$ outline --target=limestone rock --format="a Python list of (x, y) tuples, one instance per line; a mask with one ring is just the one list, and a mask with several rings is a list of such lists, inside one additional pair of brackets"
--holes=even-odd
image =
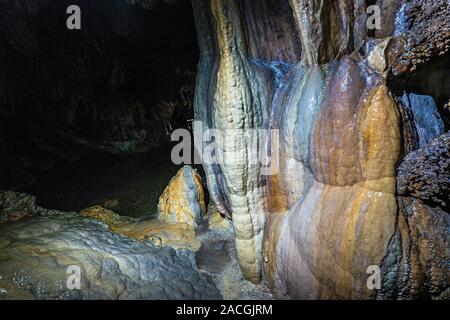
[(112, 211), (98, 206), (81, 210), (80, 215), (86, 217), (90, 217), (105, 223), (111, 231), (139, 241), (150, 241), (159, 247), (168, 246), (178, 249), (188, 249), (192, 251), (197, 251), (200, 247), (200, 243), (196, 236), (196, 232), (190, 225), (183, 223), (164, 222), (153, 219), (141, 220), (133, 219), (128, 217), (120, 216)]
[(132, 219), (127, 217), (121, 216), (117, 214), (110, 210), (104, 208), (100, 206), (95, 206), (90, 208), (84, 209), (80, 211), (80, 215), (84, 217), (88, 217), (96, 219), (104, 223), (112, 228), (116, 225), (125, 223), (133, 221)]
[(197, 227), (206, 211), (204, 196), (204, 192), (200, 176), (192, 167), (184, 165), (170, 181), (159, 200), (158, 209), (158, 218), (160, 221), (172, 223), (184, 223), (194, 228)]
[(231, 221), (221, 215), (221, 214), (216, 208), (214, 204), (210, 204), (208, 207), (208, 225), (210, 230), (220, 231), (221, 230), (230, 230), (231, 226), (232, 226)]
[(395, 19), (396, 23), (394, 34), (397, 38), (398, 44), (391, 49), (397, 52), (397, 58), (392, 67), (392, 71), (394, 75), (398, 75), (414, 71), (432, 59), (445, 54), (450, 50), (450, 23), (449, 19), (450, 11), (450, 4), (448, 0), (413, 0), (405, 3), (399, 10)]
[[(268, 26), (260, 27), (260, 34), (272, 34), (270, 22), (277, 20), (277, 16), (267, 17), (275, 7), (265, 0), (257, 5), (250, 1), (244, 5), (238, 0), (199, 1), (194, 4), (201, 57), (195, 97), (195, 116), (203, 122), (200, 135), (211, 129), (219, 129), (229, 138), (240, 141), (233, 149), (241, 162), (234, 166), (229, 163), (204, 164), (210, 195), (222, 214), (232, 219), (236, 237), (236, 253), (245, 278), (258, 284), (263, 269), (276, 296), (306, 299), (416, 297), (421, 294), (430, 297), (445, 297), (446, 281), (438, 278), (443, 272), (441, 259), (448, 259), (448, 254), (437, 241), (447, 236), (441, 214), (434, 212), (428, 219), (425, 212), (412, 222), (403, 216), (396, 189), (397, 167), (404, 153), (412, 149), (417, 137), (408, 136), (410, 132), (419, 131), (424, 142), (443, 128), (434, 121), (422, 116), (429, 113), (424, 111), (412, 113), (398, 105), (390, 91), (389, 70), (396, 75), (410, 72), (433, 58), (448, 52), (448, 1), (402, 1), (380, 0), (375, 3), (382, 8), (382, 30), (367, 30), (367, 1), (355, 0), (326, 1), (322, 0), (289, 0), (291, 17), (277, 24), (287, 34), (292, 32), (292, 16), (298, 32), (289, 39), (281, 37), (257, 45), (255, 41), (255, 21), (267, 21)], [(256, 151), (249, 148), (249, 140), (264, 141), (263, 154), (279, 151), (278, 171), (261, 179), (263, 165), (255, 166), (252, 157)], [(372, 265), (382, 266), (386, 292), (374, 292), (367, 287), (367, 268)], [(266, 128), (279, 130), (279, 150), (272, 141), (251, 137), (250, 129)], [(420, 246), (416, 254), (402, 257), (402, 249)], [(420, 232), (436, 224), (430, 237), (421, 237)], [(227, 134), (226, 129), (242, 129), (246, 135)], [(434, 249), (439, 257), (437, 264), (430, 264)], [(297, 39), (302, 47), (301, 59), (295, 47)], [(394, 280), (402, 278), (415, 285), (408, 286)], [(406, 244), (412, 232), (417, 243)], [(196, 140), (200, 153), (206, 144)], [(423, 251), (426, 262), (418, 261)], [(279, 4), (276, 10), (283, 10), (283, 4)], [(392, 261), (401, 261), (400, 267)]]
[(450, 208), (450, 133), (446, 133), (433, 140), (429, 145), (423, 148), (409, 154), (407, 156), (399, 168), (397, 185), (399, 194), (420, 199), (431, 204), (438, 205), (444, 208)]
[(25, 217), (42, 216), (66, 215), (66, 213), (55, 210), (48, 210), (37, 206), (35, 197), (27, 194), (9, 191), (0, 192), (0, 224), (12, 221), (16, 221), (21, 219)]
[[(219, 299), (220, 295), (215, 287), (209, 283), (199, 272), (196, 266), (194, 254), (186, 250), (176, 250), (170, 247), (158, 248), (150, 242), (140, 242), (110, 231), (105, 224), (73, 213), (70, 217), (35, 217), (23, 219), (17, 222), (2, 224), (0, 228), (0, 275), (0, 298), (5, 299)], [(67, 285), (71, 273), (67, 270), (69, 266), (74, 266), (81, 271), (80, 289), (70, 290)]]
[[(195, 32), (191, 17), (185, 13), (191, 9), (189, 1), (176, 1), (177, 11), (167, 4), (175, 1), (143, 0), (126, 0), (98, 2), (88, 6), (81, 1), (83, 28), (70, 36), (63, 36), (67, 31), (64, 18), (69, 4), (53, 0), (5, 0), (0, 3), (0, 35), (2, 39), (2, 49), (0, 63), (0, 116), (24, 135), (30, 137), (30, 143), (59, 157), (70, 160), (94, 150), (100, 150), (117, 154), (130, 154), (146, 151), (168, 142), (167, 130), (172, 124), (190, 119), (184, 116), (192, 111), (192, 106), (185, 102), (182, 91), (186, 88), (192, 88), (196, 61)], [(143, 21), (166, 21), (173, 18), (181, 29), (148, 27)], [(164, 42), (156, 43), (163, 34)], [(128, 54), (123, 52), (133, 52), (133, 59)], [(131, 86), (135, 93), (128, 94)], [(1, 153), (8, 152), (2, 148)]]

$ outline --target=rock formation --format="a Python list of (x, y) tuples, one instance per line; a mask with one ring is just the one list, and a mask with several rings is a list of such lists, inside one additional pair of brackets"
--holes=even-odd
[(85, 209), (80, 212), (81, 216), (93, 218), (106, 224), (111, 231), (139, 241), (151, 241), (158, 247), (169, 246), (178, 249), (188, 249), (192, 251), (197, 251), (200, 247), (200, 243), (196, 237), (196, 229), (184, 222), (166, 222), (153, 219), (140, 220), (118, 215), (112, 211), (106, 209), (99, 206), (89, 208)]
[[(187, 223), (166, 223), (152, 219), (143, 221), (117, 215), (113, 212), (98, 206), (82, 210), (79, 214), (46, 210), (35, 205), (35, 198), (24, 194), (3, 191), (0, 195), (0, 282), (0, 298), (15, 299), (205, 299), (220, 298), (220, 293), (198, 271), (194, 254), (201, 246), (196, 237), (196, 230)], [(67, 270), (71, 266), (78, 266), (81, 271), (81, 288), (73, 291), (66, 285), (70, 275)]]
[(161, 196), (158, 205), (158, 219), (164, 222), (175, 223), (184, 223), (195, 229), (197, 227), (206, 211), (203, 187), (199, 174), (190, 166), (184, 166), (171, 180)]
[[(419, 199), (418, 194), (446, 208), (442, 194), (448, 194), (448, 186), (438, 181), (445, 180), (445, 151), (432, 144), (428, 170), (420, 163), (420, 175), (400, 174), (401, 194), (397, 193), (397, 168), (405, 154), (419, 147), (423, 147), (443, 132), (444, 125), (434, 103), (410, 93), (408, 103), (390, 92), (389, 85), (432, 59), (447, 54), (450, 23), (446, 15), (450, 7), (448, 1), (377, 2), (383, 13), (383, 27), (378, 30), (367, 29), (368, 14), (365, 1), (346, 1), (296, 0), (278, 2), (264, 1), (214, 0), (210, 1), (193, 1), (201, 56), (195, 99), (196, 118), (204, 123), (201, 134), (217, 128), (226, 139), (216, 139), (219, 162), (204, 164), (211, 196), (222, 214), (232, 218), (235, 231), (238, 260), (246, 278), (256, 284), (265, 276), (278, 297), (317, 299), (352, 298), (445, 298), (448, 294), (448, 212), (429, 207)], [(279, 134), (278, 146), (270, 139), (263, 140), (263, 153), (279, 152), (278, 173), (264, 176), (262, 165), (255, 165), (251, 158), (259, 149), (251, 149), (251, 141), (262, 141), (249, 130), (256, 128), (277, 129)], [(376, 290), (367, 285), (371, 265), (381, 269), (382, 286)], [(239, 163), (224, 161), (229, 151), (233, 151)], [(202, 152), (210, 141), (197, 141), (197, 148)], [(424, 186), (427, 179), (433, 180), (430, 191)], [(424, 229), (429, 229), (430, 236), (420, 235)], [(405, 167), (414, 166), (407, 157)]]
[[(200, 58), (194, 92), (193, 77), (197, 55), (195, 44), (188, 43), (191, 13), (188, 1), (120, 0), (94, 3), (88, 13), (86, 31), (68, 34), (64, 29), (46, 36), (65, 1), (4, 1), (0, 5), (0, 114), (0, 158), (0, 187), (20, 188), (37, 180), (32, 168), (51, 168), (54, 156), (72, 160), (97, 149), (114, 154), (130, 154), (145, 151), (165, 142), (174, 125), (185, 124), (195, 113), (194, 140), (204, 168), (208, 191), (204, 191), (198, 172), (185, 165), (170, 182), (159, 201), (158, 219), (143, 220), (120, 216), (102, 207), (91, 207), (77, 214), (42, 210), (30, 196), (9, 192), (0, 193), (0, 274), (8, 275), (0, 283), (13, 297), (48, 298), (217, 298), (217, 291), (202, 275), (208, 274), (229, 298), (242, 279), (236, 263), (247, 281), (242, 287), (259, 288), (267, 283), (275, 297), (291, 299), (450, 299), (449, 272), (450, 251), (449, 144), (450, 1), (446, 0), (333, 0), (191, 0)], [(83, 289), (75, 293), (65, 290), (61, 282), (49, 284), (51, 276), (64, 280), (67, 265), (83, 265)], [(183, 30), (159, 26), (165, 18), (180, 21)], [(222, 233), (235, 238), (235, 247), (212, 238)], [(218, 210), (205, 221), (207, 201)], [(230, 223), (233, 230), (209, 230)], [(200, 243), (196, 228), (209, 235)], [(11, 145), (16, 141), (27, 153)], [(102, 19), (93, 18), (104, 8)], [(235, 253), (237, 260), (230, 259), (229, 252)]]
[[(150, 242), (139, 242), (110, 231), (107, 226), (92, 219), (84, 218), (77, 215), (66, 216), (30, 218), (11, 224), (0, 225), (0, 255), (1, 259), (0, 270), (2, 277), (0, 281), (0, 298), (17, 299), (187, 299), (221, 298), (218, 292), (198, 271), (193, 253), (189, 251), (178, 251), (170, 247), (157, 248)], [(81, 290), (71, 290), (67, 286), (69, 265), (81, 267)]]

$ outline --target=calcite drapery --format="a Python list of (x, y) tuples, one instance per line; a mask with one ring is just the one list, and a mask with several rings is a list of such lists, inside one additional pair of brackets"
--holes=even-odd
[[(267, 107), (264, 95), (259, 94), (264, 91), (261, 86), (262, 78), (258, 73), (257, 68), (249, 63), (246, 54), (245, 41), (243, 37), (241, 20), (237, 4), (232, 1), (213, 0), (210, 7), (215, 23), (219, 58), (216, 62), (213, 57), (203, 57), (199, 67), (202, 68), (205, 59), (211, 59), (210, 63), (217, 66), (213, 73), (215, 89), (210, 91), (211, 97), (199, 97), (199, 92), (203, 91), (208, 84), (203, 78), (212, 76), (206, 69), (204, 74), (200, 73), (197, 85), (197, 97), (196, 110), (203, 108), (202, 101), (208, 101), (214, 106), (207, 116), (201, 110), (197, 114), (208, 126), (216, 128), (226, 133), (227, 138), (233, 142), (233, 150), (223, 150), (223, 155), (233, 152), (237, 153), (237, 163), (218, 165), (205, 166), (212, 198), (224, 214), (233, 213), (238, 258), (243, 271), (247, 278), (254, 282), (259, 282), (261, 275), (261, 248), (260, 244), (262, 240), (264, 219), (261, 201), (258, 189), (260, 185), (259, 166), (251, 164), (252, 150), (250, 146), (250, 141), (258, 142), (258, 133), (249, 134), (249, 129), (262, 127), (267, 119)], [(209, 35), (212, 30), (204, 30), (201, 25), (199, 32), (206, 31)], [(200, 45), (207, 45), (200, 41)], [(204, 2), (205, 7), (209, 2)]]
[(188, 249), (192, 251), (198, 251), (200, 247), (200, 242), (196, 236), (196, 230), (206, 210), (204, 201), (204, 193), (203, 188), (199, 174), (191, 166), (183, 166), (171, 180), (161, 196), (159, 202), (157, 219), (153, 219), (139, 220), (124, 216), (121, 216), (112, 211), (99, 206), (96, 206), (79, 211), (81, 216), (93, 218), (105, 223), (113, 232), (118, 233), (133, 239), (141, 241), (150, 241), (159, 246), (170, 246), (177, 249)]
[(304, 196), (290, 209), (281, 226), (277, 256), (276, 267), (281, 284), (280, 290), (286, 290), (294, 298), (361, 298), (370, 296), (366, 284), (366, 270), (371, 265), (376, 265), (383, 259), (386, 248), (395, 228), (397, 208), (395, 196), (395, 167), (400, 151), (400, 122), (396, 105), (383, 82), (371, 87), (370, 82), (362, 78), (356, 62), (348, 57), (339, 62), (331, 80), (317, 121), (313, 139), (311, 159), (313, 179)]
[[(448, 8), (443, 2), (426, 1), (425, 5), (413, 0), (408, 10), (387, 0), (376, 3), (387, 12), (382, 30), (367, 30), (367, 17), (365, 1), (289, 0), (291, 10), (286, 10), (286, 2), (277, 6), (284, 14), (271, 14), (269, 0), (257, 6), (237, 0), (216, 0), (212, 1), (193, 1), (202, 56), (200, 63), (196, 94), (196, 118), (203, 121), (203, 131), (209, 128), (248, 128), (256, 127), (278, 129), (280, 133), (279, 166), (276, 174), (261, 179), (259, 168), (251, 168), (245, 143), (238, 150), (243, 163), (239, 168), (225, 163), (204, 165), (211, 194), (221, 213), (232, 217), (237, 236), (238, 257), (245, 276), (254, 283), (259, 280), (262, 260), (264, 273), (276, 295), (294, 298), (369, 298), (417, 297), (421, 274), (429, 274), (428, 269), (417, 267), (417, 256), (408, 256), (407, 234), (431, 225), (436, 235), (430, 242), (442, 237), (442, 230), (424, 218), (408, 222), (404, 215), (405, 208), (396, 194), (396, 170), (403, 154), (409, 151), (417, 138), (407, 134), (414, 130), (413, 116), (391, 95), (386, 79), (391, 70), (396, 74), (413, 69), (402, 58), (433, 43), (443, 43), (438, 50), (427, 51), (432, 56), (445, 53), (448, 21), (438, 19), (443, 26), (436, 34), (427, 36), (423, 26), (402, 22), (403, 14), (422, 21), (433, 19), (428, 13), (440, 7)], [(382, 269), (383, 289), (373, 290), (367, 286), (368, 271), (372, 265)], [(291, 32), (292, 39), (268, 37), (264, 28), (273, 28), (273, 21), (281, 16), (292, 16), (279, 24), (279, 32)], [(448, 286), (448, 281), (441, 280), (432, 294), (437, 297)], [(408, 41), (407, 47), (399, 44), (413, 36), (415, 27), (420, 29), (420, 41)], [(262, 22), (259, 43), (256, 39), (254, 21)], [(402, 276), (412, 279), (413, 285), (397, 282)], [(440, 249), (439, 262), (448, 259), (448, 253)], [(417, 252), (429, 249), (424, 245), (418, 245)], [(264, 226), (264, 239), (262, 243), (259, 231)], [(404, 272), (412, 264), (413, 273)], [(292, 20), (298, 32), (292, 32)], [(200, 149), (205, 145), (196, 141)], [(249, 137), (239, 136), (244, 142)]]

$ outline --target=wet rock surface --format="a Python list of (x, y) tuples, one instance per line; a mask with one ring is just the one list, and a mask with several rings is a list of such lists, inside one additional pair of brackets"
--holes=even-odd
[[(429, 71), (425, 66), (441, 57), (445, 59), (448, 50), (449, 22), (447, 15), (449, 1), (375, 1), (381, 8), (382, 29), (367, 30), (369, 3), (362, 1), (291, 0), (285, 14), (294, 17), (295, 33), (287, 18), (279, 25), (292, 39), (270, 39), (262, 44), (243, 40), (254, 38), (254, 20), (263, 20), (273, 8), (268, 3), (243, 6), (240, 0), (197, 1), (194, 7), (201, 54), (194, 106), (196, 119), (203, 121), (202, 133), (209, 128), (222, 130), (228, 138), (227, 129), (269, 128), (278, 130), (280, 146), (264, 140), (267, 154), (274, 149), (279, 152), (277, 171), (262, 179), (263, 166), (255, 166), (246, 139), (236, 134), (237, 140), (244, 142), (236, 146), (240, 166), (225, 163), (204, 165), (210, 193), (221, 214), (233, 220), (238, 260), (245, 278), (255, 283), (268, 280), (269, 286), (278, 298), (328, 299), (415, 298), (420, 297), (444, 298), (448, 282), (444, 266), (450, 255), (444, 244), (448, 236), (447, 218), (412, 197), (405, 202), (416, 201), (413, 205), (401, 203), (397, 191), (397, 167), (408, 152), (427, 145), (446, 129), (436, 106), (447, 102), (445, 70), (436, 65)], [(372, 265), (383, 267), (384, 288), (378, 293), (367, 286), (367, 268)], [(402, 194), (423, 193), (423, 197), (430, 197), (422, 177), (412, 178), (406, 172)], [(402, 106), (391, 92), (401, 74), (409, 83), (396, 86), (397, 96), (408, 97)], [(296, 39), (301, 44), (301, 57), (293, 52)], [(439, 151), (435, 158), (445, 162), (446, 156)], [(435, 163), (439, 170), (446, 170), (446, 163)], [(405, 212), (417, 212), (411, 220)], [(436, 190), (436, 198), (441, 197), (441, 190)], [(260, 33), (270, 29), (269, 22)], [(430, 235), (421, 235), (428, 227)], [(411, 76), (417, 68), (419, 75)]]
[[(25, 217), (42, 216), (54, 216), (65, 215), (66, 213), (55, 210), (48, 210), (41, 207), (36, 204), (36, 198), (32, 196), (22, 193), (18, 193), (10, 191), (2, 191), (0, 194), (0, 224), (12, 221), (20, 220), (20, 219)], [(72, 213), (68, 213), (69, 215)]]
[(200, 249), (196, 254), (197, 264), (201, 273), (213, 282), (225, 300), (272, 300), (274, 297), (270, 290), (266, 281), (256, 285), (246, 280), (238, 262), (236, 252), (235, 236), (232, 228), (229, 224), (228, 228), (213, 229), (209, 228), (208, 217), (205, 217), (199, 228), (198, 237), (202, 244)]
[[(130, 225), (132, 219), (119, 216), (110, 211), (98, 208), (80, 214), (49, 211), (36, 206), (33, 197), (22, 194), (7, 192), (0, 194), (2, 223), (0, 227), (0, 298), (7, 299), (221, 299), (220, 293), (198, 270), (194, 252), (186, 249), (178, 250), (171, 247), (173, 243), (157, 243), (148, 237), (137, 237), (137, 227), (127, 229), (123, 224)], [(81, 290), (70, 290), (67, 285), (70, 274), (66, 272), (69, 266), (79, 267), (81, 271)], [(177, 234), (177, 230), (161, 225), (172, 238)], [(27, 213), (18, 219), (12, 213), (19, 211)], [(161, 230), (153, 224), (150, 230), (160, 234)]]
[(397, 75), (414, 71), (420, 66), (428, 62), (432, 59), (444, 54), (450, 50), (450, 23), (448, 17), (450, 13), (450, 3), (446, 0), (415, 0), (406, 2), (402, 5), (396, 15), (395, 22), (396, 26), (394, 32), (394, 36), (398, 36), (398, 42), (394, 49), (400, 52), (392, 68), (393, 74)]
[[(24, 298), (45, 299), (220, 299), (220, 294), (198, 271), (193, 253), (189, 251), (177, 251), (170, 247), (157, 248), (150, 242), (142, 243), (112, 232), (103, 224), (92, 219), (73, 215), (69, 217), (44, 217), (25, 219), (10, 225), (5, 223), (0, 227), (1, 259), (0, 273), (2, 277), (0, 283), (2, 290), (1, 298), (16, 299)], [(81, 290), (69, 290), (66, 285), (69, 275), (66, 268), (71, 265), (79, 266), (81, 270)]]
[(158, 206), (158, 219), (165, 222), (180, 223), (185, 223), (193, 228), (197, 227), (206, 211), (205, 198), (202, 182), (199, 174), (190, 166), (183, 166), (170, 181), (160, 198)]

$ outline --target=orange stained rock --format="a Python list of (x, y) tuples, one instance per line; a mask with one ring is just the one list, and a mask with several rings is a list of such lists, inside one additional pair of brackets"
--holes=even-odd
[(269, 271), (276, 267), (285, 288), (293, 298), (329, 299), (334, 298), (369, 298), (374, 293), (367, 286), (367, 268), (372, 265), (380, 265), (386, 254), (389, 242), (395, 231), (398, 211), (395, 193), (395, 168), (400, 155), (400, 116), (395, 102), (380, 78), (374, 86), (367, 86), (361, 77), (355, 62), (350, 59), (344, 59), (335, 73), (319, 116), (313, 140), (312, 165), (314, 179), (304, 198), (294, 206), (279, 227), (280, 240), (276, 248), (279, 259), (276, 266), (269, 266)]
[(159, 200), (158, 209), (158, 219), (165, 222), (181, 223), (185, 223), (195, 228), (206, 211), (206, 207), (204, 197), (204, 192), (200, 176), (195, 170), (188, 166), (182, 167), (171, 180), (169, 184), (164, 191)]
[(150, 241), (158, 246), (170, 246), (176, 249), (189, 249), (196, 252), (200, 247), (200, 243), (197, 239), (195, 229), (190, 225), (183, 223), (166, 223), (153, 219), (145, 220), (141, 221), (127, 217), (120, 216), (112, 211), (106, 209), (99, 206), (97, 206), (81, 210), (80, 215), (96, 219), (104, 223), (114, 232), (139, 241)]

